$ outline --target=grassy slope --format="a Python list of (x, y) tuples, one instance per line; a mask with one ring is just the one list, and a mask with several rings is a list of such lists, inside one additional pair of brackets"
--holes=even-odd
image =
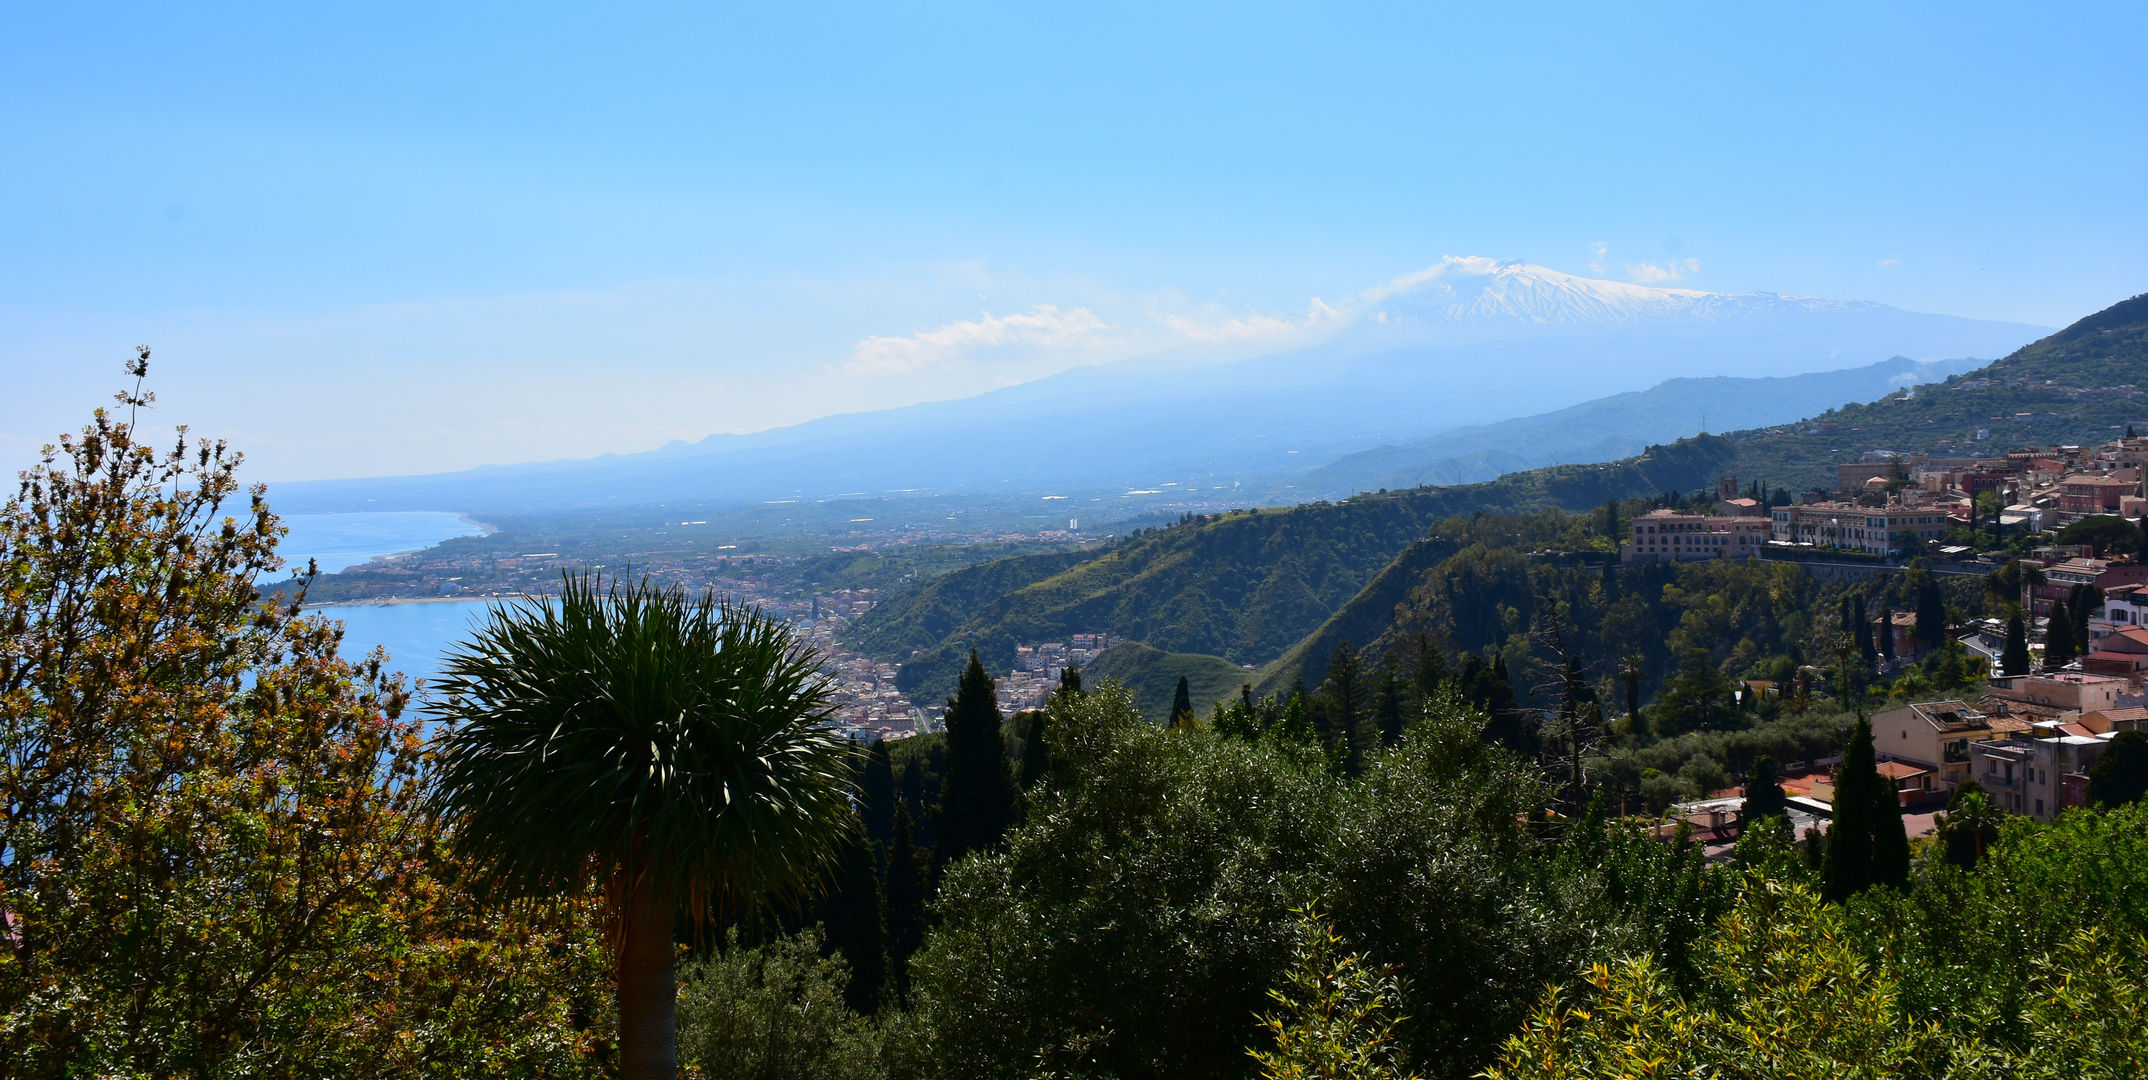
[(1192, 701), (1197, 712), (1205, 718), (1214, 702), (1236, 698), (1242, 685), (1255, 681), (1255, 674), (1216, 656), (1165, 652), (1137, 642), (1125, 642), (1106, 650), (1084, 674), (1085, 683), (1107, 678), (1116, 680), (1128, 688), (1144, 715), (1160, 721), (1167, 716), (1180, 677), (1187, 678)]

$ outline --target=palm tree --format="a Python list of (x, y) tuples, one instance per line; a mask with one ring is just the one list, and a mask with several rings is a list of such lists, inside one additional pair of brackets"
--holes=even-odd
[(824, 724), (829, 699), (816, 654), (800, 645), (789, 626), (754, 609), (643, 582), (629, 587), (569, 576), (557, 603), (531, 598), (494, 608), (474, 637), (451, 653), (444, 664), (435, 807), (452, 827), (457, 851), (485, 868), (488, 883), (510, 896), (554, 895), (602, 883), (616, 968), (621, 1077), (671, 1080), (676, 1074), (673, 920), (682, 912), (697, 931), (717, 912), (796, 893), (819, 876), (847, 822), (852, 746)]
[(1949, 859), (1969, 870), (1982, 860), (1989, 837), (1996, 837), (2007, 815), (1990, 800), (1984, 789), (1973, 779), (1962, 784), (1951, 799), (1948, 810), (1935, 815), (1935, 831), (1947, 841)]

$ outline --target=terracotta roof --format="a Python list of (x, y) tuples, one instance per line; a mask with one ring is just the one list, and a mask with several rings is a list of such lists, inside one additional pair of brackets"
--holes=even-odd
[[(2065, 709), (2023, 701), (1998, 697), (1994, 696), (1985, 698), (1979, 707), (1989, 715), (2001, 712), (2018, 717), (2032, 717), (2042, 719), (2054, 718), (2070, 711)], [(1999, 730), (1994, 720), (1992, 730)]]
[(2093, 737), (2096, 733), (2084, 725), (2077, 723), (2063, 723), (2058, 726), (2058, 730), (2068, 735), (2087, 737)]
[(2110, 721), (2117, 722), (2127, 722), (2148, 721), (2148, 708), (2140, 707), (2126, 707), (2098, 710), (2101, 716)]
[(2029, 722), (2009, 717), (1994, 717), (1989, 722), (1989, 729), (1996, 734), (2010, 734), (2024, 732), (2032, 730), (2032, 726)]
[(1879, 775), (1896, 780), (1930, 774), (1932, 770), (1906, 762), (1898, 761), (1879, 762), (1876, 767)]

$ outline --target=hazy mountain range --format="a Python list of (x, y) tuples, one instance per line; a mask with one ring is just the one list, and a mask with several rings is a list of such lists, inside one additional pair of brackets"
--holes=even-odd
[[(1249, 359), (1212, 363), (1193, 350), (1085, 367), (970, 398), (836, 417), (745, 435), (720, 434), (639, 454), (502, 466), (422, 476), (277, 484), (273, 496), (283, 511), (415, 509), (510, 512), (678, 501), (727, 502), (908, 491), (997, 494), (1144, 489), (1172, 480), (1221, 500), (1255, 495), (1285, 501), (1363, 487), (1475, 479), (1509, 467), (1610, 457), (1697, 430), (1702, 414), (1728, 427), (1785, 422), (1813, 411), (1813, 401), (1870, 398), (1872, 381), (1921, 377), (1915, 362), (2001, 355), (2049, 331), (2033, 326), (1909, 312), (1875, 303), (1659, 288), (1576, 277), (1532, 265), (1456, 258), (1316, 311), (1319, 343)], [(1926, 366), (1941, 375), (1960, 366)]]
[(1724, 376), (1670, 379), (1648, 390), (1613, 395), (1545, 414), (1452, 429), (1427, 438), (1345, 455), (1291, 479), (1296, 486), (1318, 493), (1474, 483), (1518, 470), (1557, 464), (1609, 461), (1638, 454), (1647, 446), (1706, 430), (1720, 431), (1763, 427), (1813, 415), (1844, 403), (1874, 400), (1896, 389), (1936, 382), (1984, 364), (1975, 358), (1918, 361), (1897, 357), (1865, 367), (1784, 377), (1743, 378)]

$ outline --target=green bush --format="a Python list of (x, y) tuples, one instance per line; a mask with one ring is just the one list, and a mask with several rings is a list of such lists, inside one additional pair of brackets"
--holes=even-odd
[(753, 1077), (762, 1080), (872, 1080), (886, 1075), (880, 1029), (871, 1021), (851, 1011), (843, 998), (850, 971), (839, 955), (822, 957), (822, 932), (817, 928), (754, 947), (742, 947), (733, 928), (722, 951), (682, 966), (677, 1014), (679, 1054), (682, 1064), (706, 1077)]

